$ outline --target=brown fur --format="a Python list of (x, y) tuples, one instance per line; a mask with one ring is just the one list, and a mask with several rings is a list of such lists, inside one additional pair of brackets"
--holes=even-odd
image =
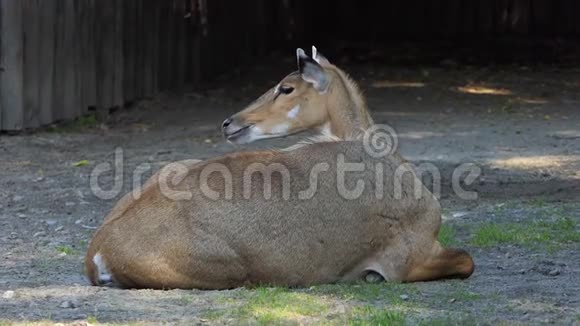
[[(411, 170), (403, 184), (403, 199), (395, 200), (393, 196), (393, 173), (402, 162), (397, 156), (375, 159), (367, 155), (360, 140), (307, 144), (293, 151), (273, 151), (237, 153), (196, 164), (187, 164), (188, 176), (176, 185), (176, 189), (193, 191), (192, 200), (175, 201), (167, 198), (161, 193), (154, 176), (148, 183), (139, 199), (125, 198), (113, 210), (92, 240), (86, 257), (87, 275), (93, 284), (100, 284), (93, 261), (94, 254), (99, 253), (117, 286), (133, 288), (182, 288), (223, 289), (247, 285), (266, 284), (285, 286), (308, 286), (314, 284), (352, 281), (360, 279), (369, 271), (373, 271), (392, 281), (419, 281), (459, 276), (468, 277), (474, 269), (469, 255), (457, 250), (442, 249), (436, 239), (440, 223), (439, 203), (425, 187), (420, 198), (411, 197), (414, 174)], [(275, 174), (272, 178), (272, 200), (262, 198), (263, 178), (253, 178), (251, 199), (242, 198), (242, 172), (252, 162), (284, 164), (291, 173), (291, 196), (287, 201), (282, 198), (282, 179)], [(233, 174), (234, 196), (232, 200), (215, 200), (205, 197), (199, 190), (199, 173), (206, 166), (213, 163), (225, 164)], [(363, 173), (347, 173), (346, 186), (351, 190), (358, 179), (363, 180), (366, 189), (360, 198), (353, 200), (343, 199), (337, 191), (336, 175), (336, 156), (344, 153), (347, 162), (364, 162), (367, 168)], [(308, 189), (310, 182), (309, 173), (314, 165), (326, 161), (331, 169), (318, 179), (318, 190), (312, 199), (304, 200), (296, 197), (300, 190)], [(379, 201), (374, 194), (374, 167), (378, 162), (385, 165), (385, 197)], [(209, 177), (209, 188), (223, 193), (224, 183), (220, 174)]]
[[(308, 130), (328, 131), (333, 135), (342, 139), (358, 135), (374, 124), (367, 107), (365, 99), (355, 82), (351, 79), (342, 70), (325, 60), (321, 65), (330, 79), (329, 89), (323, 93), (318, 92), (312, 85), (304, 80), (298, 72), (294, 72), (283, 78), (277, 86), (270, 89), (245, 109), (231, 117), (232, 124), (224, 128), (224, 134), (230, 141), (238, 143), (245, 143), (254, 141), (258, 139), (280, 137)], [(264, 133), (259, 138), (247, 137), (230, 137), (229, 135), (247, 126), (256, 126)], [(281, 87), (293, 87), (294, 91), (290, 94), (277, 94), (276, 90)], [(287, 113), (297, 106), (300, 106), (300, 110), (296, 118), (289, 118)], [(288, 129), (282, 132), (276, 131), (276, 126), (287, 125)]]

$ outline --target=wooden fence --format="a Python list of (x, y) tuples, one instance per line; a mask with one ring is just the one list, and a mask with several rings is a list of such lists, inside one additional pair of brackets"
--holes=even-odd
[(46, 125), (55, 121), (72, 119), (87, 113), (91, 107), (96, 110), (123, 106), (129, 102), (151, 96), (160, 91), (201, 82), (280, 45), (293, 28), (288, 22), (297, 8), (288, 8), (289, 1), (250, 0), (242, 1), (208, 0), (0, 0), (0, 130), (18, 130)]
[(351, 40), (383, 42), (397, 40), (479, 40), (505, 36), (534, 38), (535, 37), (572, 37), (580, 35), (580, 1), (576, 0), (406, 0), (374, 1), (318, 0), (316, 5), (326, 9), (325, 21), (341, 23), (321, 25), (321, 35), (332, 38), (341, 38)]
[(566, 36), (580, 34), (580, 0), (417, 0), (354, 1), (338, 0), (246, 0), (242, 1), (218, 0), (0, 0), (0, 130), (20, 130), (75, 118), (87, 113), (90, 108), (98, 110), (122, 106), (129, 102), (151, 96), (160, 91), (200, 83), (275, 48), (289, 48), (301, 40), (303, 46), (333, 40), (386, 42), (396, 38), (406, 39), (413, 38), (425, 39), (473, 37), (493, 37), (509, 34), (551, 36), (559, 35)]

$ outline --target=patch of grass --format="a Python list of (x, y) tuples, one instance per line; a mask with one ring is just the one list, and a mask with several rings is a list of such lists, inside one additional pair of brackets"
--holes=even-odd
[(407, 295), (412, 299), (412, 295), (420, 293), (416, 285), (407, 283), (399, 283), (385, 282), (377, 284), (362, 283), (348, 284), (322, 285), (311, 287), (312, 293), (334, 296), (344, 300), (369, 301), (384, 300), (388, 300), (390, 304), (401, 305), (405, 304), (410, 304), (409, 301), (405, 301), (400, 298), (401, 295)]
[(92, 324), (90, 325), (95, 325), (99, 323), (97, 317), (93, 316), (88, 316), (87, 319), (87, 323)]
[(455, 245), (457, 242), (456, 237), (455, 239), (456, 234), (456, 230), (450, 225), (446, 224), (442, 224), (439, 231), (438, 240), (444, 247)]
[(178, 300), (180, 305), (184, 306), (191, 305), (189, 304), (193, 303), (193, 296), (189, 295), (182, 295)]
[(427, 319), (420, 321), (418, 325), (423, 326), (457, 326), (474, 325), (478, 325), (482, 323), (478, 321), (474, 317), (468, 316), (466, 317), (461, 317), (455, 318), (449, 317), (435, 318)]
[(477, 300), (481, 299), (481, 295), (477, 293), (473, 292), (470, 291), (462, 287), (460, 287), (449, 293), (448, 296), (449, 296), (457, 300), (464, 302)]
[(361, 307), (356, 307), (352, 309), (347, 324), (355, 326), (370, 325), (384, 326), (397, 325), (405, 325), (405, 316), (400, 312), (395, 311), (391, 311), (371, 306), (363, 306)]
[(548, 245), (555, 248), (563, 244), (580, 242), (580, 234), (577, 230), (575, 221), (567, 217), (560, 217), (553, 222), (543, 221), (515, 223), (500, 223), (502, 224), (491, 223), (480, 225), (475, 231), (471, 243), (476, 246), (487, 247), (503, 244), (509, 244), (526, 246), (528, 247), (536, 245)]
[(237, 320), (256, 320), (258, 324), (265, 325), (298, 322), (303, 318), (320, 316), (326, 314), (330, 308), (329, 304), (323, 298), (303, 292), (294, 292), (290, 290), (281, 288), (256, 288), (252, 293), (248, 300), (237, 309), (233, 311), (234, 316), (228, 316)]
[(76, 132), (96, 128), (100, 122), (96, 115), (97, 114), (87, 114), (89, 115), (82, 116), (70, 122), (66, 122), (51, 126), (47, 131), (57, 133)]
[(56, 249), (58, 252), (67, 255), (74, 255), (78, 252), (76, 250), (68, 246), (62, 245), (60, 247), (59, 245)]

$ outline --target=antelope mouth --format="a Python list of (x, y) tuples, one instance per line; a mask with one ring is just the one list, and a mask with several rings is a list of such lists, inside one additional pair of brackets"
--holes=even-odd
[(254, 126), (255, 125), (251, 124), (246, 126), (245, 126), (238, 129), (232, 132), (224, 131), (224, 135), (227, 141), (234, 142), (236, 142), (245, 135), (247, 134), (250, 129), (250, 128)]

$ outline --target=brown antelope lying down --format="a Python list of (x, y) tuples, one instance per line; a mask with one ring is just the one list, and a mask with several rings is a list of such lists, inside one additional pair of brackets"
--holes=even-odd
[[(348, 134), (358, 133), (344, 121), (357, 121), (352, 125), (363, 126), (372, 123), (356, 88), (338, 69), (324, 67), (299, 52), (301, 71), (287, 77), (285, 82), (225, 125), (225, 133), (233, 125), (243, 123), (229, 137), (231, 141), (246, 142), (317, 127), (342, 136), (348, 140), (326, 139), (281, 151), (240, 152), (202, 162), (192, 160), (175, 163), (163, 169), (149, 180), (137, 199), (128, 194), (116, 205), (92, 240), (85, 259), (87, 277), (96, 285), (109, 283), (128, 288), (179, 288), (224, 289), (247, 285), (266, 284), (285, 286), (308, 286), (313, 284), (355, 281), (376, 274), (389, 281), (424, 281), (450, 277), (468, 278), (475, 268), (471, 257), (464, 250), (443, 248), (437, 240), (441, 219), (440, 207), (436, 198), (423, 186), (414, 173), (396, 153), (378, 157), (370, 153), (359, 136), (349, 140)], [(314, 114), (306, 112), (314, 100), (326, 110)], [(351, 104), (338, 109), (336, 96)]]

